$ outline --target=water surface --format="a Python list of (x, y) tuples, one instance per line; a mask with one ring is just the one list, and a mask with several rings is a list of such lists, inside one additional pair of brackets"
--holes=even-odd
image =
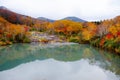
[(4, 47), (0, 47), (0, 80), (120, 80), (120, 57), (111, 53), (97, 49), (94, 48), (88, 45), (78, 44), (70, 44), (67, 43), (63, 44), (49, 44), (45, 45), (41, 44), (16, 44)]

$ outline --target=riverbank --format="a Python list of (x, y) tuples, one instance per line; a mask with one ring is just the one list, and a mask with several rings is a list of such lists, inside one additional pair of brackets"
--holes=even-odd
[(4, 41), (0, 41), (0, 46), (4, 46), (9, 45), (16, 43), (40, 43), (38, 44), (43, 43), (43, 44), (54, 43), (63, 43), (68, 42), (64, 39), (58, 37), (60, 36), (55, 35), (51, 35), (43, 32), (31, 31), (27, 33), (27, 39), (26, 37), (25, 41), (21, 42), (16, 42), (12, 41), (14, 42), (8, 40)]
[[(120, 49), (119, 44), (115, 44), (115, 43), (114, 39), (108, 40), (105, 41), (106, 37), (103, 42), (103, 38), (97, 38), (90, 41), (83, 41), (77, 36), (73, 36), (67, 37), (64, 35), (53, 35), (43, 32), (31, 31), (30, 31), (27, 39), (25, 40), (29, 40), (24, 42), (27, 43), (25, 42), (29, 43), (33, 43), (37, 44), (35, 43), (40, 44), (42, 43), (43, 44), (59, 43), (60, 46), (62, 43), (72, 42), (72, 43), (87, 44), (88, 44), (97, 48), (105, 50), (112, 52), (116, 54), (120, 54)], [(0, 41), (0, 46), (4, 46), (14, 44), (14, 42), (8, 41)], [(63, 37), (61, 38), (60, 36), (61, 36)], [(23, 41), (22, 43), (24, 43)]]

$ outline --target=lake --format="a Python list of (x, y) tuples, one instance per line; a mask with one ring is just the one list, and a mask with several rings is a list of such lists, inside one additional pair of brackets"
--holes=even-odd
[(1, 47), (0, 48), (0, 80), (120, 80), (120, 56), (116, 55), (113, 54), (115, 53), (112, 53), (98, 49), (86, 44), (64, 43), (44, 44), (34, 43), (30, 44), (15, 44), (7, 46)]

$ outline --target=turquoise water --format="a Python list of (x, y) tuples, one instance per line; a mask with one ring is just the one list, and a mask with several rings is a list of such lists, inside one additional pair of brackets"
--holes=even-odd
[(88, 45), (80, 44), (70, 44), (66, 43), (68, 44), (46, 44), (48, 45), (42, 44), (16, 44), (4, 47), (0, 47), (0, 80), (120, 80), (120, 57), (111, 53), (97, 49), (94, 48)]

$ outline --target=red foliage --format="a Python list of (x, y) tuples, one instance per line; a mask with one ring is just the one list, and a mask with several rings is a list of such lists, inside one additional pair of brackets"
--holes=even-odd
[(4, 31), (0, 30), (0, 34), (2, 34), (2, 32)]
[(11, 38), (13, 36), (11, 34), (7, 34), (6, 36), (7, 38)]
[(13, 12), (6, 9), (0, 9), (0, 15), (10, 22), (15, 23), (17, 23), (17, 14)]
[(106, 39), (113, 39), (114, 38), (113, 34), (109, 33), (106, 35)]
[(16, 23), (17, 21), (17, 15), (14, 13), (9, 13), (8, 18), (8, 20), (9, 18), (11, 22)]
[(24, 26), (25, 32), (29, 31), (29, 27), (25, 26), (25, 28)]
[(8, 21), (14, 24), (23, 24), (31, 26), (31, 24), (36, 24), (37, 22), (42, 23), (46, 22), (47, 21), (40, 20), (27, 16), (16, 13), (7, 9), (0, 9), (0, 16), (4, 18)]
[(120, 37), (120, 31), (118, 31), (117, 34), (118, 37)]

